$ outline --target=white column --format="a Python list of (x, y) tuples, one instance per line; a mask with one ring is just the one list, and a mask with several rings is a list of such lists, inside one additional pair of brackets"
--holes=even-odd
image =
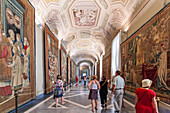
[(92, 66), (92, 71), (91, 76), (95, 75), (94, 74), (94, 63)]
[(92, 72), (91, 68), (91, 64), (89, 67), (89, 76), (91, 76), (91, 72)]
[(95, 62), (95, 75), (97, 75), (97, 62)]
[(100, 58), (100, 77), (99, 79), (101, 82), (102, 72), (103, 60), (103, 55), (101, 55)]
[(77, 71), (76, 72), (77, 77), (79, 78), (80, 74), (80, 67), (78, 65), (76, 68)]

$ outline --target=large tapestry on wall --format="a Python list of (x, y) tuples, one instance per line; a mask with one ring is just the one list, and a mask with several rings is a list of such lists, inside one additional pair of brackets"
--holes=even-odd
[(170, 59), (170, 5), (168, 5), (144, 25), (136, 32), (126, 41), (122, 44), (121, 45), (121, 54), (122, 62), (121, 64), (122, 68), (121, 68), (124, 75), (127, 87), (128, 90), (135, 91), (136, 88), (141, 86), (141, 83), (142, 79), (151, 79), (153, 83), (152, 84), (152, 89), (156, 91), (157, 95), (157, 96), (161, 97), (162, 100), (170, 102), (169, 91), (170, 93), (170, 67), (168, 67), (168, 59)]
[(67, 80), (67, 55), (65, 50), (62, 46), (61, 51), (61, 74), (63, 82), (66, 84)]
[(107, 80), (110, 80), (111, 82), (111, 54), (109, 55), (105, 58), (103, 60), (103, 76), (105, 76)]
[(59, 67), (58, 63), (59, 65), (58, 60), (58, 41), (48, 28), (49, 27), (45, 26), (45, 43), (46, 47), (45, 45), (46, 53), (46, 85), (47, 93), (48, 93), (53, 90), (52, 89), (53, 84), (52, 82), (56, 80), (56, 76), (59, 74), (58, 71), (58, 65)]
[(71, 72), (70, 65), (71, 67), (70, 62), (70, 57), (68, 57), (68, 83), (70, 83), (70, 74), (71, 76), (70, 70)]
[(73, 64), (73, 74), (74, 72), (73, 77), (74, 82), (76, 79), (76, 75), (77, 77), (76, 72), (76, 66), (75, 62), (73, 62), (74, 66)]
[(34, 9), (28, 1), (22, 0), (0, 0), (0, 112), (7, 112), (13, 109), (15, 104), (14, 101), (14, 96), (15, 92), (19, 92), (18, 100), (18, 104), (21, 105), (25, 103), (34, 98), (35, 98), (35, 72), (34, 43)]
[(71, 66), (72, 70), (71, 68), (72, 72), (72, 77), (71, 79), (73, 82), (76, 78), (76, 63), (75, 65), (74, 61), (70, 62), (72, 63)]

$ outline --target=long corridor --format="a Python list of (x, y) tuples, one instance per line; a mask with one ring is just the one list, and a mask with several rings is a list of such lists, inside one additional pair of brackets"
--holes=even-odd
[[(91, 101), (89, 100), (88, 99), (89, 90), (82, 85), (80, 83), (79, 85), (75, 85), (67, 90), (64, 95), (64, 99), (65, 105), (61, 105), (60, 100), (59, 98), (59, 105), (56, 109), (55, 104), (55, 99), (53, 99), (53, 95), (51, 94), (45, 96), (45, 97), (38, 99), (35, 100), (37, 101), (33, 101), (29, 103), (20, 109), (19, 108), (19, 113), (58, 113), (91, 113)], [(122, 112), (120, 113), (135, 113), (134, 104), (134, 98), (129, 95), (130, 94), (125, 94), (124, 98), (125, 108), (122, 108)], [(114, 113), (114, 107), (112, 103), (111, 105), (111, 99), (110, 101), (108, 97), (108, 105), (106, 109), (102, 109), (100, 102), (100, 98), (99, 97), (98, 106), (98, 110), (94, 112), (97, 113)], [(170, 113), (170, 106), (168, 105), (162, 104), (162, 102), (160, 102), (160, 113)]]

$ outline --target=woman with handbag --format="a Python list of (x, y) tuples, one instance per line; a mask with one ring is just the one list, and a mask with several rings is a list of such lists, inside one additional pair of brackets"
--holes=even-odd
[(155, 97), (156, 97), (156, 93), (153, 90), (149, 89), (152, 83), (152, 81), (148, 79), (144, 79), (143, 81), (142, 79), (142, 88), (140, 88), (136, 89), (135, 94), (136, 94), (135, 97), (135, 103), (136, 113), (158, 113), (157, 103)]
[(56, 97), (56, 109), (58, 106), (58, 98), (62, 97), (61, 98), (61, 104), (64, 105), (63, 98), (64, 89), (63, 86), (63, 81), (61, 80), (61, 76), (59, 75), (57, 75), (57, 79), (55, 83), (54, 97), (55, 99)]
[(101, 104), (102, 108), (107, 107), (107, 97), (109, 85), (107, 81), (106, 82), (106, 77), (104, 76), (102, 76), (102, 81), (100, 83), (101, 88), (100, 89), (100, 96), (101, 102), (102, 106)]
[(96, 81), (97, 77), (96, 75), (93, 75), (93, 80), (91, 81), (90, 82), (87, 86), (90, 91), (88, 99), (91, 99), (92, 109), (91, 111), (94, 112), (94, 99), (95, 101), (95, 108), (97, 111), (97, 106), (98, 100), (97, 102), (98, 98), (98, 89), (100, 89), (100, 85), (98, 81), (97, 80)]

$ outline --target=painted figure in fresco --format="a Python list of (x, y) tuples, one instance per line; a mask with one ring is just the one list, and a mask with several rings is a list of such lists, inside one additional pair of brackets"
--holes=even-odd
[(83, 9), (85, 10), (79, 9), (74, 9), (73, 12), (75, 18), (76, 24), (81, 26), (82, 24), (82, 26), (87, 25), (93, 25), (94, 24), (97, 11), (98, 10), (88, 9)]
[(58, 70), (56, 68), (57, 64), (57, 60), (55, 56), (53, 54), (50, 58), (50, 66), (49, 73), (51, 81), (54, 81), (56, 72)]
[[(62, 54), (62, 74), (63, 82), (65, 78), (66, 80), (66, 57), (64, 51)], [(73, 76), (73, 78), (74, 78), (74, 77)]]
[(13, 30), (11, 29), (8, 30), (9, 36), (8, 38), (12, 47), (14, 46), (15, 36), (15, 34)]
[(16, 36), (17, 42), (16, 41), (18, 51), (18, 55), (21, 56), (21, 51), (22, 53), (21, 49), (22, 51), (22, 45), (20, 37), (20, 36), (17, 32)]
[(12, 11), (7, 7), (6, 10), (6, 18), (8, 23), (12, 25), (13, 23), (14, 25), (14, 15)]
[(29, 62), (26, 51), (24, 50), (26, 49), (23, 49), (22, 54), (24, 55), (24, 59), (23, 72), (23, 85), (22, 89), (26, 88), (29, 84), (29, 73), (28, 75), (29, 69)]
[(19, 29), (21, 29), (21, 20), (16, 14), (14, 17), (14, 25)]
[(0, 87), (1, 93), (0, 91), (0, 96), (7, 96), (11, 94), (12, 94), (10, 83), (7, 81), (10, 81), (11, 77), (11, 73), (12, 69), (6, 65), (9, 64), (10, 64), (12, 60), (12, 56), (10, 43), (8, 39), (3, 32), (3, 26), (1, 21), (0, 24)]
[(158, 65), (158, 71), (157, 84), (157, 88), (165, 90), (170, 90), (170, 87), (169, 89), (166, 83), (167, 77), (167, 51), (165, 45), (166, 44), (161, 44), (161, 53), (158, 59), (158, 63), (157, 61), (154, 65)]
[[(28, 57), (28, 68), (27, 72), (28, 74), (27, 73), (28, 79), (28, 83), (29, 83), (31, 78), (30, 78), (29, 74), (30, 76), (30, 68), (29, 70), (30, 64), (30, 59), (29, 61), (30, 57), (30, 43), (27, 37), (24, 37), (23, 48), (25, 49), (23, 51), (26, 53), (22, 55), (24, 55), (24, 61), (26, 57), (26, 60)], [(27, 63), (27, 60), (26, 61)], [(25, 64), (25, 61), (24, 62)]]
[(22, 84), (22, 75), (21, 64), (21, 60), (18, 54), (18, 50), (16, 46), (15, 47), (14, 45), (13, 50), (14, 55), (12, 59), (13, 59), (12, 64), (7, 65), (8, 67), (12, 67), (12, 72), (11, 85), (13, 88), (17, 86)]
[(132, 65), (129, 67), (131, 68), (130, 71), (130, 81), (132, 81), (132, 85), (135, 86), (137, 85), (136, 72), (135, 74), (134, 66)]
[(10, 43), (8, 39), (3, 32), (3, 27), (1, 21), (0, 24), (0, 60), (1, 66), (0, 66), (2, 70), (0, 75), (5, 76), (11, 76), (11, 68), (8, 68), (6, 64), (9, 63), (10, 63), (11, 59), (12, 61), (12, 56)]

